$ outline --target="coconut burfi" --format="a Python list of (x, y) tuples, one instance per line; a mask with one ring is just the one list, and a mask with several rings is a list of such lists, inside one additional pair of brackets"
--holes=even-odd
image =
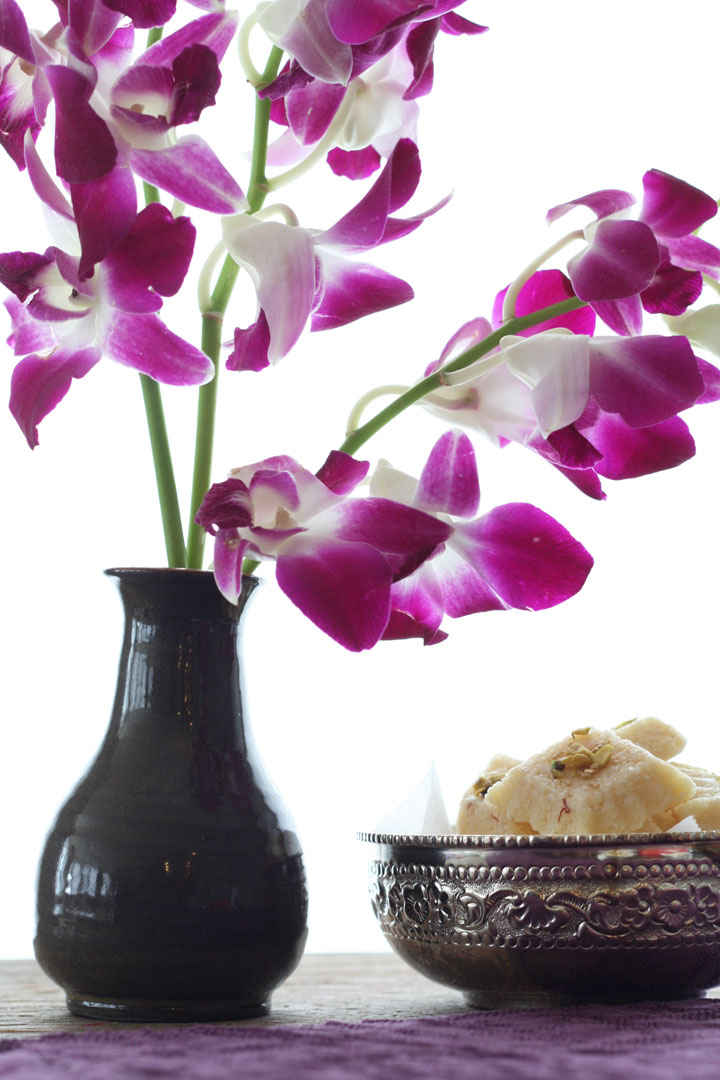
[(687, 739), (671, 725), (655, 717), (643, 717), (633, 719), (617, 725), (613, 730), (621, 737), (637, 744), (645, 749), (656, 757), (666, 760), (673, 758), (685, 748)]
[(489, 787), (484, 796), (483, 814), (494, 813), (500, 821), (525, 822), (536, 832), (550, 834), (624, 833), (641, 830), (648, 820), (671, 808), (690, 801), (697, 787), (689, 775), (614, 731), (587, 727), (574, 730), (568, 737), (509, 769), (501, 779)]

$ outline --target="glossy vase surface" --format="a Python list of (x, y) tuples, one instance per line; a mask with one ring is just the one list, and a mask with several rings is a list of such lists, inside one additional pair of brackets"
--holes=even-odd
[(306, 941), (307, 897), (301, 851), (291, 818), (263, 772), (246, 727), (238, 639), (243, 610), (258, 581), (247, 577), (238, 607), (221, 597), (210, 574), (202, 571), (123, 569), (106, 572), (116, 578), (127, 617), (111, 724), (98, 756), (60, 812), (46, 843), (39, 874), (36, 955), (44, 971), (66, 991), (69, 1010), (77, 1015), (149, 1021), (234, 1019), (267, 1013), (271, 992), (296, 968)]

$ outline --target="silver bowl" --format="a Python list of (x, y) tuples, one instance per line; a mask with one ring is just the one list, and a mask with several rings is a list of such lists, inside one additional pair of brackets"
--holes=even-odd
[(381, 929), (395, 951), (414, 968), (434, 980), (462, 991), (469, 1005), (480, 1008), (529, 1007), (590, 1001), (694, 998), (720, 982), (720, 832), (574, 836), (507, 836), (359, 834), (376, 848), (370, 871), (370, 899)]

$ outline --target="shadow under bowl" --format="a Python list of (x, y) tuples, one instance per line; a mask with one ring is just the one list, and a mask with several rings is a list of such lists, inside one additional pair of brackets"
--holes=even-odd
[(386, 939), (408, 964), (430, 978), (462, 992), (470, 1006), (481, 1008), (538, 1007), (594, 1001), (607, 1002), (693, 998), (720, 983), (720, 832), (571, 836), (508, 836), (359, 834), (375, 848), (370, 868), (371, 904)]

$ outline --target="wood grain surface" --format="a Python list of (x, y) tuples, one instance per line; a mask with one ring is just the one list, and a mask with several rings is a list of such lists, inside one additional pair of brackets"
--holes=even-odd
[[(358, 1022), (365, 1019), (394, 1019), (465, 1012), (467, 1008), (461, 995), (432, 982), (412, 970), (392, 953), (382, 954), (307, 954), (294, 974), (274, 993), (271, 1016), (242, 1022), (254, 1025), (321, 1023), (327, 1021)], [(73, 1017), (66, 1012), (63, 992), (49, 980), (33, 960), (0, 960), (0, 1038), (24, 1038), (62, 1032), (74, 1032), (105, 1027), (115, 1029), (143, 1026), (138, 1024), (105, 1023)]]

